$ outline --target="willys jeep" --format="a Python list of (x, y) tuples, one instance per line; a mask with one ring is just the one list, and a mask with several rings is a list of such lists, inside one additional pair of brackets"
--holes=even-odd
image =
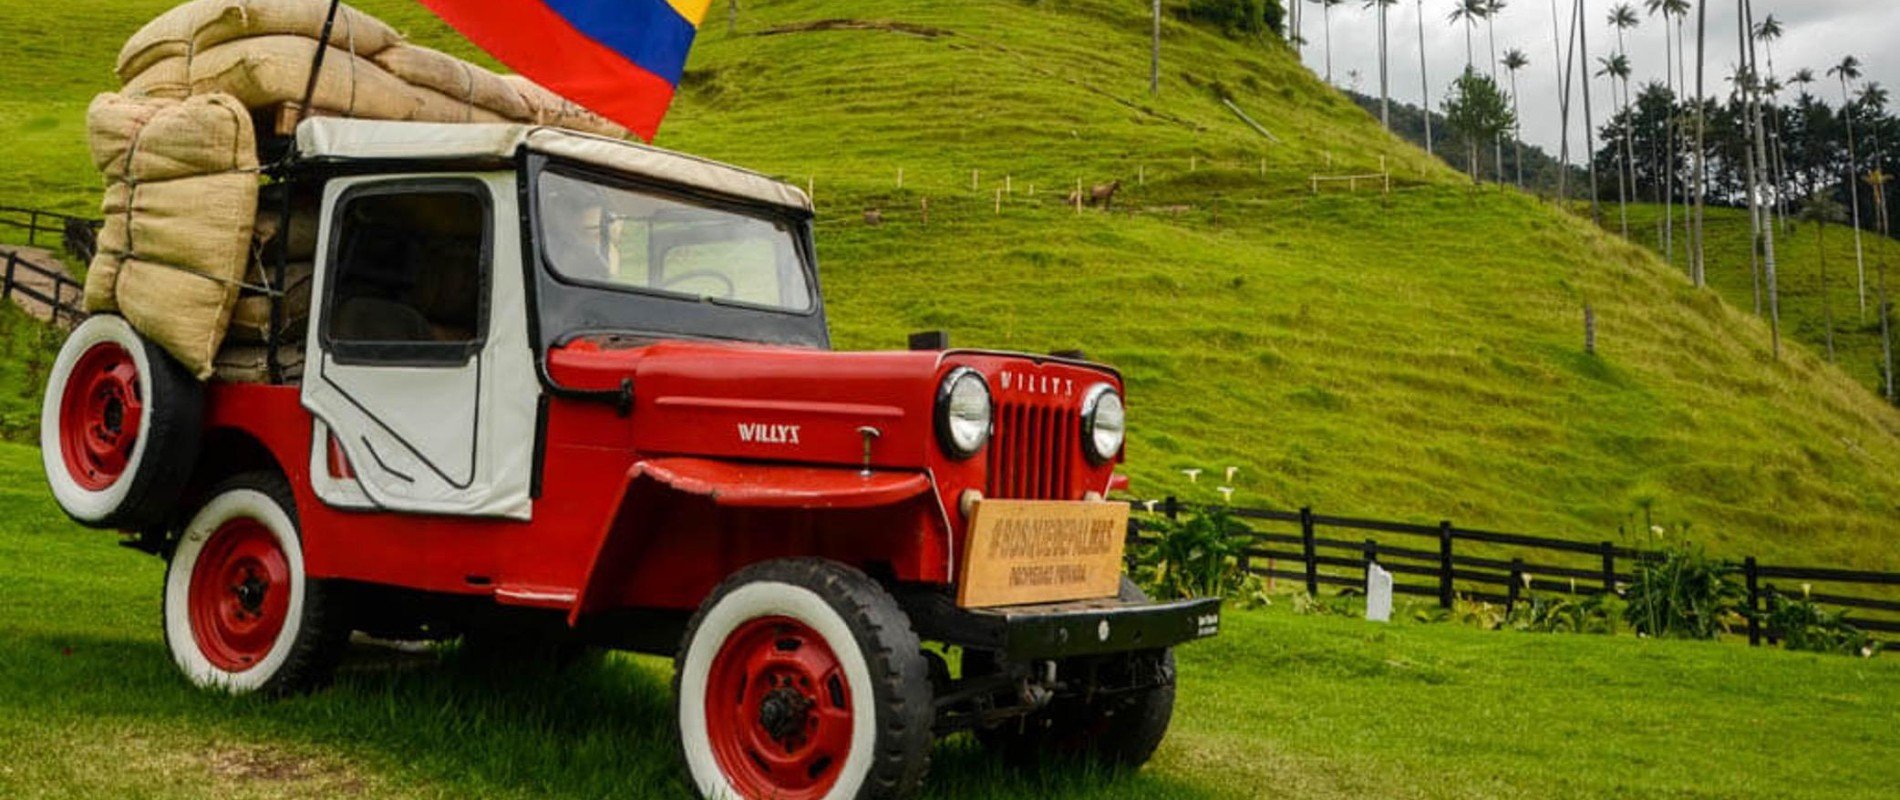
[(818, 288), (809, 198), (797, 189), (748, 171), (650, 147), (542, 128), (310, 119), (298, 127), (273, 187), (310, 205), (315, 238), (309, 310), (273, 350), (265, 379), (197, 381), (118, 316), (94, 315), (75, 330), (57, 358), (44, 406), (43, 464), (56, 499), (79, 523), (126, 532), (128, 544), (168, 558), (162, 619), (169, 652), (191, 683), (234, 693), (305, 691), (327, 680), (354, 633), (394, 640), (460, 639), (471, 652), (558, 659), (587, 647), (672, 655), (679, 736), (692, 786), (709, 797), (896, 798), (918, 789), (935, 738), (967, 730), (1000, 757), (1019, 763), (1067, 753), (1131, 767), (1149, 759), (1169, 724), (1176, 683), (1170, 647), (1218, 632), (1218, 600), (1150, 602), (1120, 573), (1128, 505), (1107, 501), (1126, 427), (1119, 374), (1078, 358), (948, 349), (940, 337), (916, 336), (909, 351), (834, 353)]

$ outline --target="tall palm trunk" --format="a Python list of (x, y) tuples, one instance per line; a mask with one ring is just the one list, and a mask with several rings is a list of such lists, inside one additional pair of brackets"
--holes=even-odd
[(1517, 187), (1521, 190), (1525, 187), (1522, 154), (1522, 136), (1521, 132), (1522, 120), (1517, 77), (1517, 69), (1510, 70), (1513, 119), (1514, 156)]
[(1665, 212), (1664, 221), (1664, 249), (1666, 261), (1673, 269), (1674, 176), (1676, 167), (1676, 109), (1680, 93), (1671, 67), (1675, 60), (1674, 43), (1670, 42), (1669, 17), (1666, 12), (1663, 18), (1663, 35), (1665, 42), (1665, 76), (1671, 103), (1664, 125), (1667, 164), (1663, 172), (1663, 191)]
[[(1377, 7), (1379, 30), (1378, 42), (1381, 101), (1381, 124), (1387, 132), (1391, 131), (1389, 108), (1390, 91), (1389, 80), (1387, 5), (1381, 2)], [(1429, 107), (1425, 110), (1429, 115)]]
[[(1744, 55), (1752, 80), (1751, 99), (1754, 147), (1758, 163), (1765, 167), (1768, 162), (1765, 126), (1760, 98), (1761, 85), (1758, 77), (1758, 58), (1753, 37), (1745, 34), (1755, 28), (1751, 0), (1740, 0), (1744, 38), (1747, 45)], [(1775, 238), (1775, 225), (1769, 224), (1763, 228), (1762, 240), (1764, 272), (1767, 288), (1774, 355), (1779, 360), (1781, 350), (1780, 341), (1779, 308)], [(1751, 187), (1752, 191), (1758, 191), (1758, 187)]]
[[(1495, 30), (1495, 21), (1496, 11), (1492, 10), (1486, 17), (1488, 31), (1487, 35), (1491, 57), (1490, 70), (1494, 86), (1501, 85), (1498, 74), (1499, 62), (1496, 45)], [(1502, 137), (1494, 141), (1496, 173), (1497, 182), (1501, 185), (1505, 183), (1506, 179), (1503, 158)]]
[(1705, 216), (1707, 185), (1706, 135), (1707, 131), (1705, 92), (1707, 10), (1708, 0), (1698, 0), (1695, 103), (1696, 109), (1696, 126), (1693, 211), (1690, 219), (1692, 255), (1692, 283), (1699, 288), (1706, 286)]
[(1427, 56), (1424, 21), (1424, 0), (1417, 0), (1420, 69), (1425, 123), (1425, 138), (1428, 155), (1435, 155), (1430, 84), (1427, 66)]
[[(1570, 165), (1570, 130), (1569, 126), (1570, 104), (1570, 86), (1568, 66), (1565, 62), (1564, 49), (1566, 39), (1562, 36), (1557, 0), (1550, 0), (1553, 35), (1553, 67), (1557, 72), (1560, 86), (1559, 97), (1559, 109), (1561, 133), (1560, 166), (1558, 180), (1558, 196), (1560, 204), (1569, 201), (1568, 184)], [(1574, 54), (1574, 37), (1570, 37), (1571, 51)]]
[(1590, 83), (1588, 79), (1589, 52), (1587, 39), (1586, 4), (1585, 0), (1576, 0), (1576, 12), (1574, 20), (1578, 34), (1579, 47), (1581, 51), (1581, 61), (1585, 66), (1585, 78), (1581, 83), (1585, 120), (1586, 143), (1589, 167), (1591, 210), (1593, 221), (1600, 225), (1602, 221), (1597, 173), (1594, 156), (1595, 152), (1594, 139), (1595, 134)]
[(1840, 77), (1844, 101), (1842, 112), (1845, 119), (1848, 139), (1849, 159), (1847, 181), (1850, 191), (1850, 205), (1852, 209), (1852, 222), (1854, 229), (1860, 310), (1863, 320), (1866, 309), (1866, 280), (1861, 228), (1860, 204), (1858, 192), (1859, 173), (1854, 117), (1854, 104), (1849, 91), (1847, 75), (1843, 72)]
[(1333, 69), (1330, 33), (1330, 9), (1333, 3), (1327, 2), (1321, 2), (1322, 9), (1325, 45), (1326, 83), (1333, 86)]

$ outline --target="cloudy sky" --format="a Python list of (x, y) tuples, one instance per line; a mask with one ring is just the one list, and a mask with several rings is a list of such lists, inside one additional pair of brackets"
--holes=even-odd
[[(1900, 90), (1900, 29), (1900, 4), (1885, 0), (1754, 0), (1757, 23), (1772, 13), (1788, 30), (1772, 50), (1776, 72), (1783, 78), (1806, 66), (1826, 81), (1825, 69), (1851, 53), (1861, 58), (1866, 79)], [(1556, 155), (1560, 133), (1551, 0), (1510, 0), (1496, 21), (1497, 53), (1522, 48), (1532, 63), (1519, 74), (1525, 139)], [(1349, 0), (1332, 11), (1333, 82), (1376, 96), (1379, 88), (1375, 14), (1359, 0)], [(1424, 0), (1425, 43), (1433, 106), (1437, 108), (1448, 85), (1465, 64), (1465, 28), (1447, 21), (1456, 0)], [(1419, 0), (1402, 0), (1389, 11), (1392, 95), (1417, 105), (1421, 92), (1418, 52)], [(1738, 62), (1736, 2), (1709, 1), (1708, 91), (1726, 91), (1725, 78)], [(1628, 0), (1636, 9), (1643, 24), (1627, 34), (1634, 83), (1663, 80), (1665, 41), (1661, 17), (1648, 16), (1643, 0)], [(1615, 31), (1607, 22), (1610, 8), (1623, 0), (1585, 0), (1592, 61), (1616, 47)], [(1304, 8), (1305, 63), (1317, 73), (1325, 76), (1325, 39), (1320, 8), (1309, 0)], [(1474, 49), (1481, 68), (1491, 60), (1488, 32), (1481, 24), (1474, 32)], [(1596, 78), (1593, 88), (1599, 123), (1610, 103), (1606, 81)], [(1837, 82), (1817, 83), (1812, 91), (1838, 106), (1840, 89)], [(1692, 12), (1684, 35), (1694, 56), (1695, 16)], [(1573, 122), (1573, 151), (1581, 151), (1581, 125)], [(1570, 0), (1556, 0), (1568, 29)], [(1694, 80), (1693, 58), (1688, 63), (1690, 82)]]

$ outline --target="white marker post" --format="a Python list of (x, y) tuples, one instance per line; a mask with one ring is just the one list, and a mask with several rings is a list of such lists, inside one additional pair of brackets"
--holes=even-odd
[(1365, 617), (1368, 621), (1389, 622), (1393, 603), (1393, 579), (1392, 574), (1375, 562), (1367, 565), (1367, 601)]

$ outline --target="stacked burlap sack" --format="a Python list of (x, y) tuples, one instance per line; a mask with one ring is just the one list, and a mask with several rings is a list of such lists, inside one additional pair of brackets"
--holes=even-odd
[[(309, 310), (317, 210), (312, 202), (293, 203), (294, 213), (285, 221), (280, 198), (260, 204), (258, 138), (252, 122), (264, 112), (303, 102), (329, 5), (327, 0), (192, 0), (154, 19), (124, 44), (116, 66), (123, 92), (98, 96), (89, 110), (88, 126), (95, 163), (107, 179), (99, 252), (86, 279), (87, 310), (118, 313), (202, 379), (263, 380), (273, 296), (284, 298), (280, 343), (301, 343)], [(437, 51), (408, 43), (388, 25), (345, 5), (336, 19), (307, 113), (370, 119), (448, 123), (507, 122), (552, 125), (621, 138), (628, 132), (518, 76), (502, 76)], [(287, 237), (289, 265), (283, 287), (274, 284), (278, 236)], [(279, 361), (300, 373), (301, 347), (283, 347)]]

